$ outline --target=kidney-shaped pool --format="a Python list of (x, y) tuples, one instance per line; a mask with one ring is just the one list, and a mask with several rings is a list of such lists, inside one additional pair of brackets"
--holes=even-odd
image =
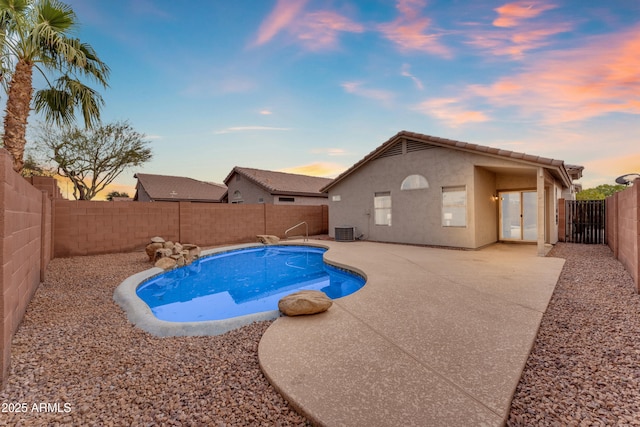
[(157, 319), (173, 322), (195, 322), (227, 319), (278, 309), (278, 301), (284, 296), (300, 290), (320, 290), (333, 299), (348, 295), (360, 289), (366, 282), (363, 277), (327, 264), (323, 261), (324, 248), (308, 246), (270, 245), (227, 251), (198, 259), (188, 266), (168, 271), (148, 279), (137, 287), (136, 293), (148, 306)]

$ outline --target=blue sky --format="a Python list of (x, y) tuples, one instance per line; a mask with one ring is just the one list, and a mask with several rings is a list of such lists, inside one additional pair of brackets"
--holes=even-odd
[(399, 131), (406, 130), (554, 158), (585, 166), (584, 187), (613, 182), (615, 176), (640, 170), (640, 2), (633, 0), (486, 1), (436, 0), (203, 0), (190, 2), (162, 0), (68, 0), (81, 24), (77, 36), (91, 44), (111, 69), (110, 88), (102, 92), (104, 98), (103, 121), (127, 120), (151, 142), (155, 158), (144, 167), (121, 174), (115, 189), (133, 192), (135, 172), (186, 176), (220, 183), (235, 165), (334, 177)]

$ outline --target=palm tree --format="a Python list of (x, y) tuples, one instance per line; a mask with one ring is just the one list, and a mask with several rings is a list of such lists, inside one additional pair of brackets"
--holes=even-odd
[[(69, 125), (74, 121), (76, 108), (80, 108), (86, 127), (100, 123), (100, 107), (105, 103), (98, 92), (82, 83), (79, 77), (88, 77), (106, 88), (109, 69), (98, 57), (92, 47), (71, 36), (77, 24), (76, 16), (71, 7), (56, 0), (0, 0), (0, 78), (4, 85), (8, 84), (8, 93), (4, 123), (3, 145), (14, 157), (14, 170), (20, 172), (23, 167), (24, 148), (26, 143), (26, 127), (33, 100), (35, 112), (44, 114), (46, 120), (61, 125)], [(41, 72), (48, 87), (33, 94), (33, 69)]]

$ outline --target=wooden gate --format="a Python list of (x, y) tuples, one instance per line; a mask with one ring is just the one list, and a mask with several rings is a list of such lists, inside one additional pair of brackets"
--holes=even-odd
[(577, 201), (566, 200), (566, 233), (565, 242), (592, 244), (605, 244), (605, 200), (583, 200)]

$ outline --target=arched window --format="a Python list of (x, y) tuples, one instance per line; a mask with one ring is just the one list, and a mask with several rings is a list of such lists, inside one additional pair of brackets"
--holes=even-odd
[(233, 194), (233, 198), (231, 202), (231, 203), (236, 204), (243, 203), (242, 195), (240, 191), (239, 190), (235, 190)]
[(415, 175), (410, 175), (406, 177), (403, 181), (401, 185), (401, 190), (407, 190), (424, 189), (429, 187), (428, 182), (424, 176), (417, 174), (413, 174)]

